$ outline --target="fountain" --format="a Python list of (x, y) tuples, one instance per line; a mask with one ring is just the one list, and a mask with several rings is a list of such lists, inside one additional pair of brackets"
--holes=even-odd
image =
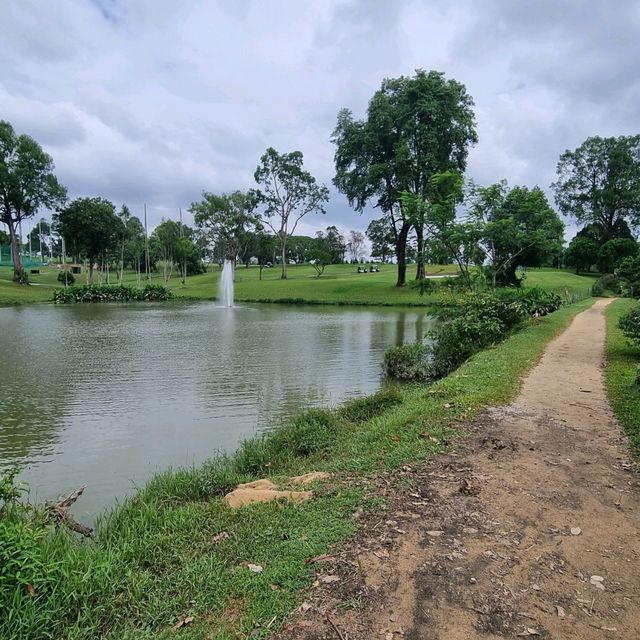
[(234, 299), (234, 265), (232, 260), (225, 260), (220, 281), (219, 290), (220, 299), (225, 307), (233, 307)]

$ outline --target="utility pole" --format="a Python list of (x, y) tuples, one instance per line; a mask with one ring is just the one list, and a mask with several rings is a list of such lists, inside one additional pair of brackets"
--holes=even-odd
[(147, 214), (146, 202), (144, 205), (144, 215), (145, 237), (145, 261), (146, 277), (147, 281), (150, 281), (150, 266), (148, 244)]

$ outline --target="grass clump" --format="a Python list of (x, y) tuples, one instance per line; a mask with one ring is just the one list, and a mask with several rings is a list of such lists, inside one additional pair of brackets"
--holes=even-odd
[(614, 413), (627, 434), (631, 453), (634, 458), (640, 459), (640, 339), (640, 316), (638, 304), (630, 300), (619, 300), (607, 307), (607, 329), (605, 378), (609, 397)]

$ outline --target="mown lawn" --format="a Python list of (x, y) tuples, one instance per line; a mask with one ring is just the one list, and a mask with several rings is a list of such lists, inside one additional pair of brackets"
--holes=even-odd
[(627, 299), (616, 301), (609, 306), (606, 313), (607, 321), (606, 361), (605, 374), (607, 388), (610, 401), (615, 414), (625, 431), (629, 439), (629, 445), (631, 453), (636, 459), (640, 459), (640, 385), (636, 381), (639, 372), (640, 362), (640, 347), (632, 344), (622, 333), (618, 326), (618, 322), (621, 316), (640, 303)]
[[(359, 522), (351, 516), (358, 506), (377, 510), (380, 505), (364, 498), (367, 478), (373, 474), (423, 459), (444, 449), (461, 424), (476, 417), (486, 406), (508, 402), (517, 394), (523, 374), (537, 362), (547, 342), (567, 327), (574, 316), (592, 303), (586, 300), (541, 319), (529, 321), (525, 328), (494, 348), (477, 354), (454, 373), (429, 387), (422, 385), (390, 388), (332, 411), (314, 410), (305, 413), (266, 436), (247, 441), (233, 457), (217, 459), (201, 467), (159, 474), (139, 493), (102, 519), (95, 542), (77, 541), (62, 530), (50, 531), (43, 540), (22, 534), (29, 563), (23, 575), (24, 589), (10, 595), (0, 593), (0, 637), (39, 640), (62, 637), (78, 640), (102, 638), (146, 640), (175, 637), (173, 626), (187, 615), (194, 620), (179, 630), (180, 637), (190, 640), (229, 640), (239, 637), (265, 637), (282, 624), (289, 612), (301, 602), (319, 567), (304, 561), (329, 550), (331, 545), (355, 533)], [(335, 475), (312, 502), (297, 506), (278, 503), (259, 505), (232, 511), (222, 502), (221, 495), (238, 482), (266, 476), (286, 484), (286, 477), (311, 470), (326, 470)], [(259, 574), (249, 570), (248, 562), (263, 568)]]
[[(382, 265), (379, 273), (358, 274), (356, 265), (329, 265), (321, 277), (317, 279), (315, 270), (309, 265), (290, 265), (288, 280), (281, 280), (279, 268), (263, 269), (261, 281), (259, 268), (239, 266), (236, 272), (235, 296), (237, 301), (254, 302), (285, 302), (329, 304), (359, 304), (401, 306), (438, 304), (440, 294), (429, 290), (422, 295), (417, 287), (411, 283), (416, 265), (408, 265), (409, 284), (403, 288), (396, 288), (396, 265)], [(31, 276), (32, 286), (22, 287), (11, 282), (11, 268), (0, 266), (0, 304), (16, 304), (30, 302), (44, 302), (50, 300), (54, 289), (58, 286), (56, 279), (58, 271), (55, 267), (44, 267), (41, 274)], [(592, 278), (575, 274), (567, 270), (533, 269), (526, 274), (525, 286), (539, 286), (564, 294), (566, 288), (583, 296), (589, 295)], [(179, 278), (173, 275), (168, 284), (176, 296), (193, 299), (212, 300), (217, 297), (220, 269), (216, 265), (207, 273), (187, 278), (187, 285), (182, 285)], [(430, 265), (428, 275), (454, 275), (457, 271), (455, 265)], [(124, 276), (124, 284), (136, 284), (136, 273), (127, 270)], [(162, 283), (162, 274), (156, 272), (151, 279), (155, 283)], [(83, 284), (85, 280), (84, 274), (76, 279), (76, 284)], [(117, 275), (112, 272), (110, 282), (117, 282)], [(101, 277), (96, 273), (94, 281), (99, 282)]]

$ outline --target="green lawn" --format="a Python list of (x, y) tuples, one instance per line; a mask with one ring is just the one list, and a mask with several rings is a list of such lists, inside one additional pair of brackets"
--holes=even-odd
[[(330, 265), (319, 279), (311, 265), (290, 265), (288, 280), (281, 280), (279, 268), (263, 269), (261, 282), (258, 267), (237, 267), (235, 292), (237, 301), (254, 302), (298, 302), (328, 304), (362, 304), (400, 306), (437, 304), (439, 297), (436, 293), (420, 294), (419, 290), (409, 282), (405, 288), (396, 288), (396, 265), (382, 265), (380, 273), (370, 273), (358, 274), (356, 265)], [(56, 279), (58, 271), (55, 267), (43, 267), (41, 275), (31, 275), (32, 286), (22, 287), (11, 282), (11, 268), (0, 266), (0, 304), (16, 304), (30, 302), (44, 302), (50, 300), (54, 289), (58, 286)], [(566, 270), (542, 269), (531, 269), (527, 275), (525, 286), (540, 286), (563, 294), (567, 288), (583, 297), (588, 294), (593, 278), (579, 275)], [(178, 277), (174, 276), (169, 280), (169, 286), (178, 297), (208, 300), (216, 299), (220, 270), (216, 265), (208, 273), (188, 278), (186, 286), (182, 285)], [(429, 266), (428, 275), (455, 275), (457, 269), (455, 265)], [(124, 278), (125, 284), (136, 284), (136, 273), (127, 271)], [(414, 275), (415, 265), (408, 265), (408, 275), (410, 282)], [(153, 283), (162, 283), (162, 274), (153, 274)], [(85, 282), (84, 276), (79, 276), (76, 281), (79, 285)], [(117, 282), (117, 275), (112, 273), (109, 281)], [(96, 274), (93, 281), (99, 282), (100, 275)]]
[(633, 345), (622, 333), (618, 326), (619, 318), (633, 307), (640, 303), (627, 299), (615, 301), (607, 308), (607, 321), (606, 363), (605, 376), (609, 398), (615, 414), (625, 431), (629, 439), (629, 446), (632, 454), (635, 458), (640, 459), (640, 385), (636, 383), (636, 378), (640, 364), (640, 347)]
[[(248, 440), (234, 456), (196, 468), (159, 474), (138, 495), (126, 501), (100, 523), (96, 543), (79, 542), (63, 530), (52, 531), (42, 540), (22, 532), (17, 553), (27, 553), (23, 587), (4, 597), (8, 615), (0, 615), (0, 637), (39, 640), (61, 637), (83, 640), (109, 639), (149, 640), (177, 637), (172, 627), (186, 616), (193, 616), (193, 623), (178, 630), (184, 640), (229, 640), (240, 637), (265, 637), (283, 623), (290, 611), (300, 604), (321, 566), (304, 562), (309, 558), (329, 551), (331, 546), (356, 532), (359, 521), (351, 517), (356, 508), (379, 509), (381, 504), (366, 497), (368, 476), (441, 452), (464, 422), (473, 419), (487, 406), (505, 403), (516, 397), (522, 377), (539, 359), (546, 343), (567, 327), (574, 316), (592, 303), (586, 300), (529, 323), (524, 329), (497, 346), (476, 355), (453, 374), (429, 387), (419, 385), (394, 388), (350, 403), (333, 411), (312, 410), (261, 439)], [(267, 476), (276, 480), (311, 470), (326, 470), (336, 474), (312, 502), (302, 505), (265, 504), (232, 511), (223, 504), (220, 496), (237, 482)], [(247, 562), (263, 567), (261, 574), (249, 571)], [(0, 612), (3, 604), (0, 588)]]

